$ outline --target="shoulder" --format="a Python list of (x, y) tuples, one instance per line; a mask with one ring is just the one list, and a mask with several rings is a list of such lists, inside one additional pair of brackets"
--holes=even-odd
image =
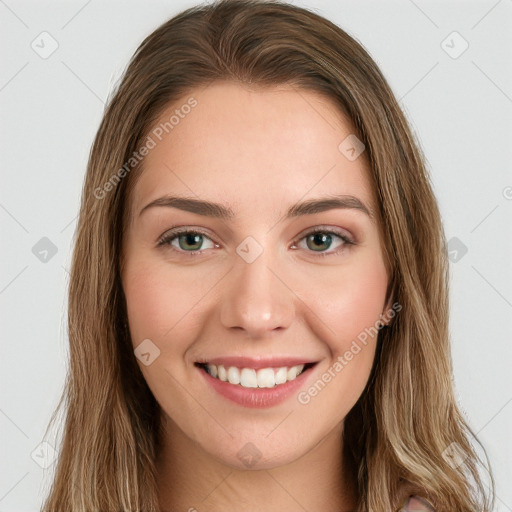
[(405, 502), (401, 509), (396, 512), (436, 512), (432, 505), (424, 498), (419, 496), (415, 495), (409, 497)]

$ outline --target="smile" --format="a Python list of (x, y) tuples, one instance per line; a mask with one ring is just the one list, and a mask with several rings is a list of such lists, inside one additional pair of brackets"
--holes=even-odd
[(305, 384), (317, 363), (293, 357), (257, 359), (230, 357), (226, 357), (194, 363), (207, 386), (214, 394), (244, 407), (255, 408), (266, 408), (278, 405), (296, 395)]
[(247, 388), (273, 388), (294, 380), (306, 369), (308, 365), (302, 364), (289, 367), (284, 366), (277, 368), (270, 367), (258, 369), (248, 368), (240, 368), (233, 366), (227, 368), (223, 365), (206, 364), (201, 365), (208, 374), (221, 381)]

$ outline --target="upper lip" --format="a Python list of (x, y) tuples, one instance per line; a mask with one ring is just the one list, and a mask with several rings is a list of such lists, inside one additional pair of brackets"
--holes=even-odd
[(260, 357), (226, 356), (225, 357), (219, 356), (197, 361), (197, 363), (204, 365), (209, 364), (219, 366), (217, 365), (222, 365), (227, 368), (228, 367), (247, 368), (257, 369), (273, 367), (276, 368), (297, 366), (303, 364), (313, 364), (318, 361), (309, 358), (289, 356)]

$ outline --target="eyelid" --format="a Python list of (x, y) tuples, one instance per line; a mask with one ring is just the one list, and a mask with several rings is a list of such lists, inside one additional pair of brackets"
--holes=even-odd
[[(340, 248), (333, 251), (307, 251), (318, 257), (336, 255), (343, 251), (348, 246), (357, 244), (353, 237), (345, 230), (341, 228), (324, 225), (317, 225), (304, 231), (296, 237), (292, 243), (292, 248), (297, 249), (296, 244), (311, 235), (318, 233), (333, 235), (337, 236), (343, 242)], [(171, 249), (180, 254), (192, 256), (203, 253), (205, 249), (193, 251), (185, 251), (174, 248), (170, 243), (180, 236), (192, 233), (201, 235), (209, 239), (215, 246), (220, 246), (204, 229), (190, 226), (176, 226), (166, 231), (157, 241), (157, 247), (168, 245)]]
[(345, 229), (337, 227), (326, 225), (318, 225), (307, 229), (297, 236), (294, 243), (312, 234), (321, 233), (334, 234), (344, 240), (346, 243), (355, 244), (356, 242), (352, 235)]
[(187, 226), (176, 226), (168, 230), (159, 238), (157, 242), (157, 246), (161, 246), (168, 245), (172, 249), (179, 253), (184, 254), (195, 254), (200, 253), (204, 250), (192, 251), (183, 251), (177, 250), (171, 246), (171, 241), (180, 236), (192, 233), (196, 234), (200, 234), (212, 241), (217, 247), (219, 245), (207, 232), (200, 228), (196, 228)]
[(348, 246), (357, 245), (353, 237), (344, 230), (340, 228), (322, 225), (318, 225), (303, 232), (297, 237), (293, 243), (292, 248), (296, 248), (296, 244), (306, 238), (317, 233), (327, 234), (336, 236), (343, 242), (336, 250), (320, 251), (305, 251), (310, 254), (311, 254), (315, 257), (326, 257), (338, 255), (346, 250)]

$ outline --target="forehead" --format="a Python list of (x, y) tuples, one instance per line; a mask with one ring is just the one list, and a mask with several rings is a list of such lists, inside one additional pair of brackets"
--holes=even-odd
[(215, 82), (205, 88), (193, 90), (165, 109), (149, 134), (155, 144), (144, 159), (142, 173), (133, 189), (133, 210), (135, 215), (148, 202), (166, 193), (185, 194), (224, 203), (242, 214), (253, 215), (256, 207), (261, 214), (272, 210), (274, 219), (280, 210), (299, 200), (331, 193), (353, 194), (374, 209), (374, 199), (365, 151), (353, 161), (343, 151), (343, 142), (355, 136), (352, 124), (333, 101), (320, 94), (290, 86), (255, 88), (231, 82)]

